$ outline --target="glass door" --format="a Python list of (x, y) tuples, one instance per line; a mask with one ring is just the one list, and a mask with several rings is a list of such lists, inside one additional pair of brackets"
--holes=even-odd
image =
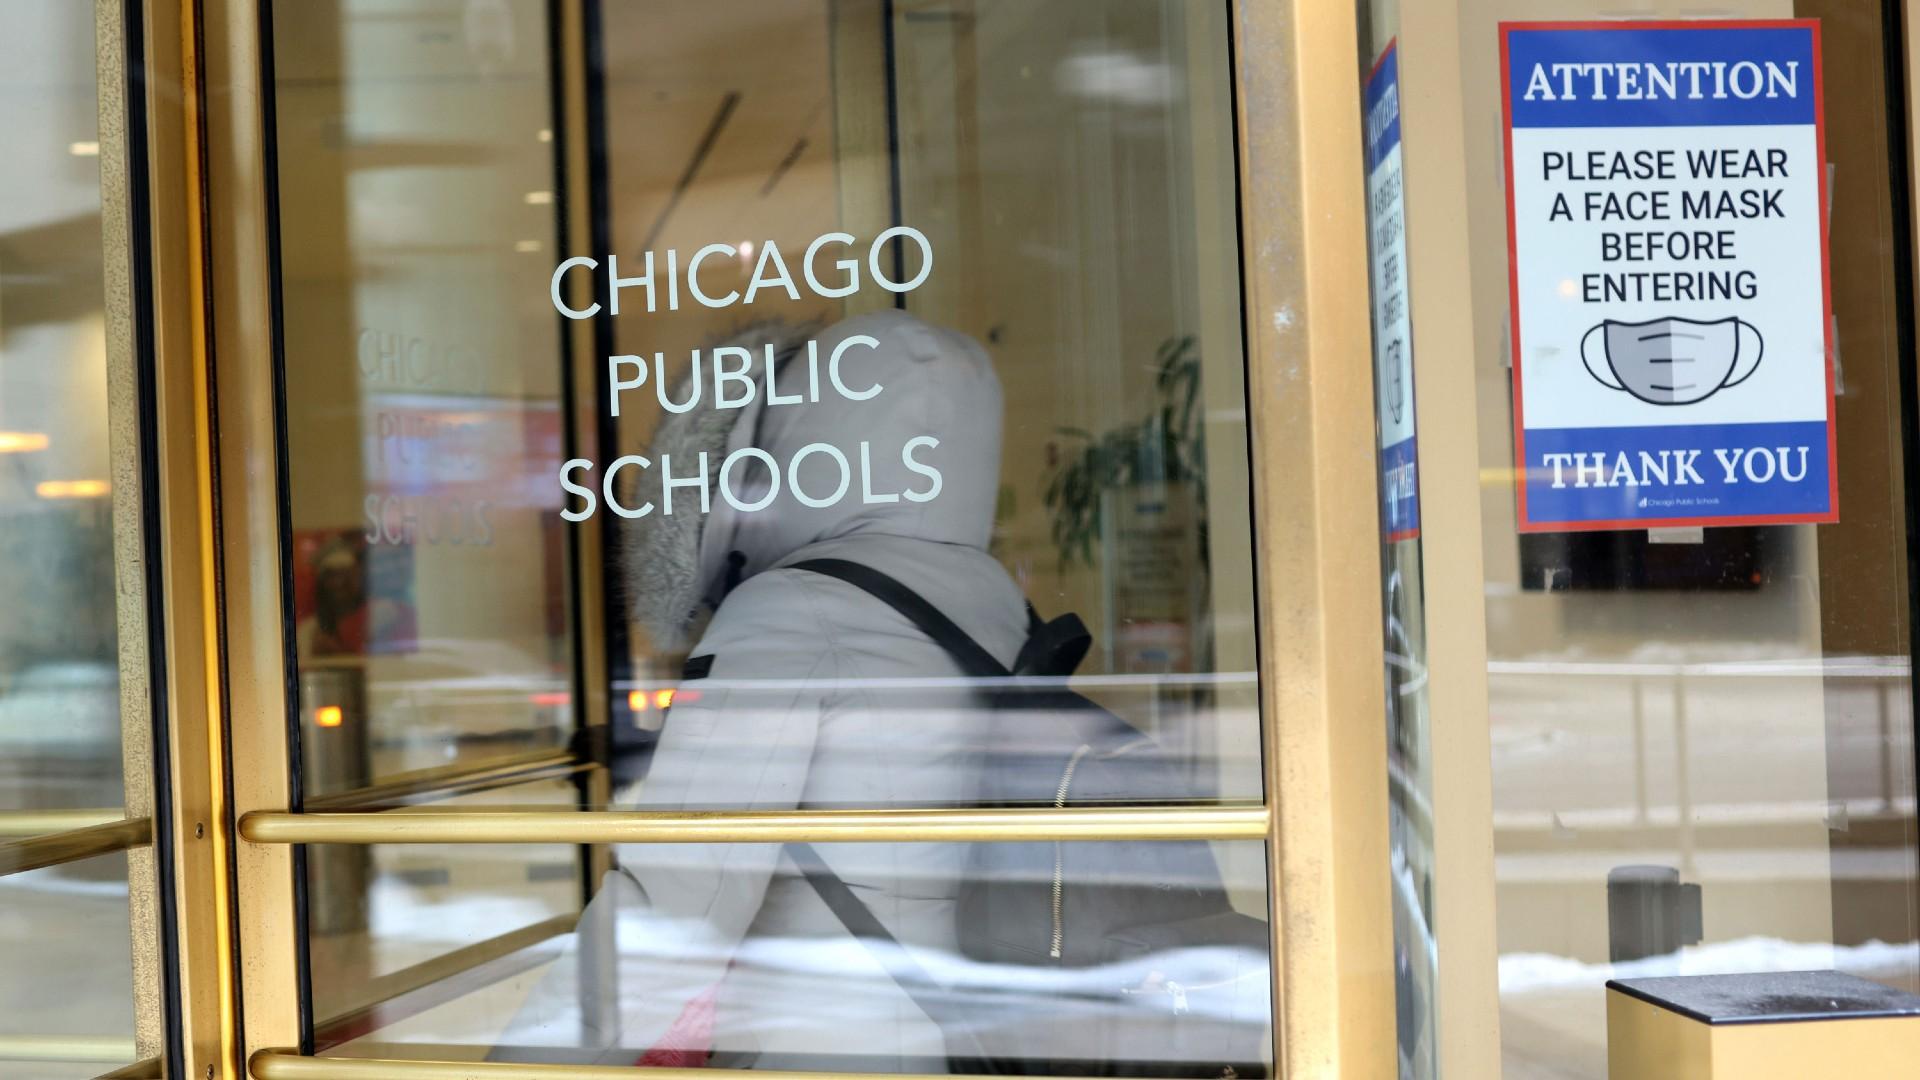
[(1255, 636), (1310, 637), (1311, 604), (1270, 625), (1255, 564), (1249, 374), (1229, 6), (1153, 0), (1064, 5), (1025, 0), (588, 4), (335, 1), (218, 6), (209, 33), (213, 85), (259, 86), (213, 102), (214, 173), (214, 250), (267, 276), (215, 283), (216, 378), (227, 495), (225, 531), (244, 1047), (259, 1078), (429, 1075), (433, 1062), (652, 1065), (893, 1073), (1128, 1070), (1150, 1075), (1270, 1075), (1275, 1069), (1273, 685)]
[[(560, 244), (548, 30), (542, 5), (478, 5), (468, 14), (431, 5), (277, 4), (270, 15), (271, 123), (277, 168), (281, 380), (286, 472), (284, 543), (297, 721), (289, 750), (303, 809), (580, 807), (592, 768), (575, 693), (581, 632), (572, 599), (580, 587), (553, 480), (567, 436), (565, 339), (546, 299), (544, 260)], [(327, 846), (304, 850), (304, 955), (313, 1044), (318, 1051), (397, 1025), (446, 992), (446, 975), (567, 934), (590, 885), (577, 847)]]

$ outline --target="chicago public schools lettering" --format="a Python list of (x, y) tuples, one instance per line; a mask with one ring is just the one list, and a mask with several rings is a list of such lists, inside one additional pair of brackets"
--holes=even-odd
[[(914, 434), (877, 453), (869, 440), (845, 448), (823, 440), (802, 445), (783, 463), (758, 445), (718, 445), (656, 457), (628, 453), (606, 464), (593, 484), (596, 462), (579, 457), (562, 462), (557, 479), (571, 500), (560, 512), (566, 522), (586, 521), (603, 505), (619, 517), (633, 519), (676, 514), (674, 494), (684, 488), (702, 516), (714, 512), (716, 500), (735, 513), (757, 513), (784, 497), (808, 509), (827, 508), (849, 498), (857, 475), (861, 504), (926, 503), (940, 496), (945, 481), (937, 460), (941, 442), (932, 434)], [(789, 340), (778, 319), (749, 325), (743, 336), (707, 349), (695, 348), (675, 391), (665, 353), (612, 355), (607, 358), (608, 416), (620, 418), (624, 394), (651, 383), (663, 417), (692, 417), (691, 424), (726, 434), (734, 425), (725, 415), (746, 416), (750, 430), (768, 410), (814, 404), (832, 410), (835, 401), (861, 403), (880, 398), (886, 387), (878, 374), (908, 361), (895, 354), (927, 350), (918, 331), (903, 331), (889, 344), (856, 328), (874, 323), (852, 318), (828, 329), (824, 340)], [(643, 293), (645, 313), (680, 310), (683, 294), (707, 309), (752, 305), (764, 290), (792, 302), (802, 301), (801, 280), (816, 297), (841, 300), (862, 289), (862, 258), (846, 256), (856, 239), (845, 232), (828, 232), (806, 246), (798, 279), (771, 238), (755, 247), (716, 243), (702, 246), (683, 264), (677, 249), (641, 253), (642, 274), (623, 277), (616, 255), (608, 254), (603, 272), (607, 315), (619, 316), (623, 290)], [(883, 230), (868, 243), (864, 263), (872, 282), (888, 294), (905, 295), (926, 282), (935, 266), (932, 242), (917, 228), (900, 224)], [(747, 286), (715, 297), (702, 287), (699, 268), (708, 258), (729, 258), (754, 249), (760, 253)], [(603, 310), (599, 300), (578, 308), (568, 295), (567, 276), (573, 270), (601, 271), (596, 258), (578, 255), (558, 263), (550, 278), (549, 296), (556, 311), (570, 319), (591, 319)], [(625, 469), (645, 475), (636, 485), (659, 494), (634, 506), (622, 502), (618, 492)], [(903, 273), (908, 248), (917, 254), (917, 272)], [(818, 263), (837, 254), (825, 280)], [(887, 268), (890, 255), (900, 256), (893, 274)]]

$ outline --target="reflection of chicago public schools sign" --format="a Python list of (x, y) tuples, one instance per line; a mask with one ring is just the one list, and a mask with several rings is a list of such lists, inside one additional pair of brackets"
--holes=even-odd
[[(837, 504), (852, 493), (857, 472), (859, 497), (864, 503), (929, 502), (940, 493), (943, 477), (928, 455), (940, 445), (937, 437), (920, 435), (891, 450), (925, 485), (898, 492), (875, 492), (871, 485), (873, 446), (862, 440), (849, 452), (827, 441), (804, 445), (784, 465), (758, 446), (740, 447), (715, 464), (704, 451), (690, 470), (664, 453), (657, 462), (639, 454), (617, 457), (601, 474), (598, 490), (574, 479), (595, 469), (588, 459), (568, 459), (558, 472), (561, 485), (580, 506), (561, 510), (570, 522), (588, 519), (601, 503), (625, 519), (674, 514), (673, 490), (695, 489), (700, 513), (709, 513), (713, 494), (740, 513), (766, 510), (785, 493), (804, 506), (818, 508)], [(645, 312), (678, 311), (684, 302), (712, 309), (751, 305), (764, 290), (796, 302), (802, 300), (801, 281), (815, 297), (850, 297), (862, 287), (862, 267), (881, 290), (902, 295), (925, 283), (934, 264), (930, 240), (916, 228), (897, 225), (880, 233), (859, 256), (853, 235), (836, 231), (819, 236), (806, 247), (796, 278), (774, 240), (762, 244), (747, 288), (713, 296), (702, 290), (698, 268), (709, 259), (738, 259), (750, 248), (718, 243), (699, 248), (683, 264), (677, 249), (644, 253), (641, 274), (622, 277), (618, 257), (610, 254), (605, 269), (609, 315), (620, 315), (623, 292), (644, 294)], [(609, 356), (610, 416), (621, 416), (621, 395), (652, 383), (659, 406), (668, 413), (685, 413), (700, 407), (704, 396), (714, 410), (740, 410), (758, 403), (765, 408), (819, 402), (827, 393), (862, 402), (880, 398), (884, 384), (850, 385), (842, 375), (842, 362), (852, 351), (877, 349), (881, 342), (868, 335), (851, 335), (825, 351), (811, 339), (777, 375), (777, 344), (769, 342), (757, 350), (736, 346), (691, 350), (691, 377), (677, 390), (670, 390), (665, 354)], [(557, 311), (571, 319), (588, 319), (602, 311), (600, 302), (578, 310), (567, 303), (562, 284), (571, 269), (601, 270), (597, 259), (581, 256), (562, 261), (550, 279), (550, 297)], [(833, 489), (809, 492), (798, 483), (798, 465), (816, 457), (832, 462), (841, 477)], [(645, 473), (661, 498), (624, 506), (617, 496), (620, 473), (629, 468)], [(917, 271), (905, 281), (893, 281), (885, 267), (892, 242), (918, 249)], [(747, 462), (756, 462), (772, 481), (762, 490), (763, 477), (748, 479)], [(823, 281), (821, 263), (831, 260)]]
[(1832, 521), (1836, 515), (1827, 234), (1827, 184), (1818, 21), (1810, 20), (1503, 23), (1501, 37), (1510, 251), (1517, 508), (1522, 532)]
[(1388, 541), (1409, 540), (1419, 535), (1417, 453), (1410, 348), (1411, 326), (1407, 286), (1404, 194), (1396, 47), (1391, 45), (1378, 57), (1365, 83), (1365, 126), (1369, 195), (1368, 210), (1374, 340), (1374, 373), (1378, 397), (1378, 443), (1384, 531)]

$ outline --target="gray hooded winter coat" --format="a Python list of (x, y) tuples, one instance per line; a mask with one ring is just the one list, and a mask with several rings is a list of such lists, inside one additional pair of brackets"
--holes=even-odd
[[(694, 444), (724, 433), (726, 447), (705, 447), (715, 468), (728, 450), (752, 445), (768, 452), (783, 470), (779, 495), (766, 509), (744, 514), (715, 496), (689, 553), (691, 493), (680, 491), (673, 520), (661, 515), (627, 568), (644, 618), (669, 640), (691, 614), (689, 597), (718, 598), (717, 611), (689, 653), (696, 678), (683, 683), (631, 808), (772, 810), (965, 805), (974, 799), (988, 719), (946, 654), (895, 612), (843, 582), (786, 567), (813, 558), (847, 559), (880, 570), (922, 594), (1001, 660), (1011, 664), (1028, 626), (1022, 593), (987, 550), (998, 490), (1002, 397), (991, 363), (979, 344), (897, 310), (845, 320), (818, 337), (822, 392), (818, 402), (767, 406), (765, 390), (729, 423), (686, 413), (670, 419), (656, 443), (681, 441), (673, 475), (686, 475)], [(629, 1049), (654, 1046), (688, 1001), (720, 981), (714, 1042), (722, 1063), (796, 1069), (847, 1055), (862, 1070), (943, 1072), (941, 1032), (847, 933), (778, 845), (624, 845), (601, 901), (619, 905), (619, 1031), (598, 1031), (600, 1043)], [(902, 943), (931, 957), (956, 951), (955, 900), (966, 847), (958, 844), (822, 844), (817, 850)], [(828, 506), (802, 506), (793, 485), (818, 502), (840, 485), (842, 471), (829, 453), (808, 454), (794, 476), (783, 475), (799, 451), (815, 442), (833, 445), (851, 465), (848, 489)], [(838, 342), (867, 334), (878, 346), (848, 348), (839, 368), (842, 385), (873, 396), (853, 401), (829, 388), (825, 362)], [(927, 493), (932, 480), (903, 461), (901, 449), (921, 435), (938, 440), (912, 456), (939, 473), (938, 495), (917, 503), (900, 493)], [(779, 373), (781, 395), (803, 384), (804, 352)], [(662, 566), (681, 566), (680, 581), (662, 579)]]

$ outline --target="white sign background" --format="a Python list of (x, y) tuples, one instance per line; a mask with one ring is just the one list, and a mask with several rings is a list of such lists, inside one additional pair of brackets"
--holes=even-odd
[[(1813, 126), (1515, 129), (1513, 138), (1515, 253), (1524, 369), (1521, 387), (1528, 428), (1690, 425), (1827, 418), (1825, 328), (1817, 144)], [(1766, 352), (1751, 378), (1686, 407), (1657, 406), (1602, 385), (1589, 374), (1580, 356), (1581, 340), (1601, 320), (1636, 322), (1670, 316), (1705, 321), (1737, 317), (1760, 329)], [(1593, 272), (1752, 270), (1758, 283), (1756, 299), (1582, 303), (1582, 276)], [(1736, 259), (1651, 260), (1607, 263), (1601, 259), (1601, 234), (1633, 230), (1731, 230)], [(1676, 180), (1541, 180), (1547, 151), (1571, 152), (1584, 164), (1589, 151), (1672, 150)], [(1682, 219), (1680, 192), (1777, 189), (1784, 218), (1750, 220)], [(1685, 152), (1730, 149), (1765, 151), (1771, 147), (1788, 151), (1787, 178), (1693, 179)], [(1585, 192), (1641, 192), (1671, 190), (1670, 221), (1583, 221)], [(1565, 194), (1575, 220), (1550, 220), (1555, 194)], [(1597, 370), (1605, 370), (1603, 335), (1590, 343)]]

